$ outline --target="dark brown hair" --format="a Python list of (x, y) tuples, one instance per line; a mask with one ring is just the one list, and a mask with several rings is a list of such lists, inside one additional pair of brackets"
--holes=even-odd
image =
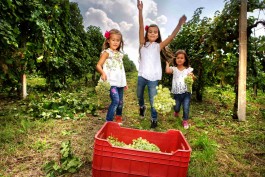
[[(173, 54), (169, 48), (165, 47), (166, 48), (161, 49), (160, 56), (162, 60), (167, 61), (171, 61), (173, 57)], [(149, 25), (145, 33), (145, 40), (144, 47), (149, 47), (147, 46), (146, 46), (146, 42), (148, 42), (149, 41), (148, 36), (148, 28), (151, 27), (157, 27), (158, 29), (158, 37), (155, 42), (160, 43), (162, 42), (162, 39), (159, 27), (155, 24), (150, 24), (152, 25)], [(139, 51), (140, 53), (140, 48)]]
[(151, 27), (157, 27), (158, 31), (158, 37), (155, 42), (159, 43), (163, 42), (162, 41), (161, 35), (159, 27), (155, 24), (150, 24), (152, 25), (149, 25), (145, 33), (145, 41), (144, 45), (147, 44), (145, 43), (149, 41), (148, 38), (148, 29)]
[(173, 64), (175, 66), (177, 66), (176, 59), (179, 54), (183, 54), (185, 58), (185, 62), (184, 62), (183, 66), (188, 67), (190, 66), (188, 56), (186, 52), (184, 51), (186, 50), (178, 50), (175, 54), (175, 59), (174, 57)]

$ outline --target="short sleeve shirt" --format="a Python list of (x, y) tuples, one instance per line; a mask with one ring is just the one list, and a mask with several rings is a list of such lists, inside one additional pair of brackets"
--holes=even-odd
[(109, 48), (101, 52), (107, 52), (109, 55), (103, 65), (103, 70), (106, 74), (107, 76), (107, 80), (110, 84), (112, 86), (120, 87), (124, 87), (127, 85), (126, 80), (126, 76), (123, 63), (123, 53), (122, 53), (118, 51), (114, 51)]
[(174, 94), (181, 94), (187, 92), (187, 86), (184, 81), (184, 80), (188, 75), (190, 73), (193, 71), (193, 68), (190, 67), (185, 69), (181, 71), (176, 67), (169, 67), (172, 69), (173, 73), (172, 87), (171, 92)]

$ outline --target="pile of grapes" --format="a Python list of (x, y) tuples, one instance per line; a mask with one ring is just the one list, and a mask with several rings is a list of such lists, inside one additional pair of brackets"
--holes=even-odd
[(108, 101), (109, 99), (109, 92), (111, 87), (108, 81), (104, 81), (100, 80), (95, 88), (96, 94), (97, 94), (98, 104), (102, 104), (110, 102)]
[(194, 81), (192, 77), (193, 76), (187, 76), (184, 80), (184, 81), (187, 86), (187, 91), (191, 93), (192, 93), (192, 86)]
[(170, 112), (172, 108), (175, 104), (175, 100), (171, 97), (170, 91), (169, 89), (165, 87), (163, 89), (162, 85), (160, 85), (156, 87), (157, 91), (157, 95), (154, 96), (154, 107), (156, 110), (158, 112), (164, 115), (165, 115)]
[(114, 146), (118, 146), (119, 147), (135, 149), (139, 150), (143, 150), (156, 152), (160, 152), (159, 146), (158, 148), (155, 144), (151, 143), (145, 139), (142, 139), (142, 137), (140, 137), (136, 139), (133, 140), (132, 144), (125, 144), (124, 142), (118, 141), (118, 139), (112, 136), (108, 136), (107, 140)]

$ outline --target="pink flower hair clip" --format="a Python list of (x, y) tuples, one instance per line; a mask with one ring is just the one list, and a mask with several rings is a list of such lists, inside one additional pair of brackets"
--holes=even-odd
[(149, 26), (147, 24), (145, 27), (145, 31), (148, 31)]
[(110, 32), (108, 31), (106, 31), (104, 35), (106, 39), (109, 39), (110, 35)]

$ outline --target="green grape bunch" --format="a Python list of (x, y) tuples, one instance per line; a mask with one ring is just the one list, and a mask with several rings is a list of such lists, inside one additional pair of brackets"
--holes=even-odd
[(184, 81), (187, 86), (187, 91), (191, 93), (192, 93), (192, 86), (194, 81), (192, 77), (193, 76), (187, 75), (189, 76), (185, 77)]
[(108, 103), (109, 97), (109, 91), (111, 87), (111, 86), (108, 81), (104, 81), (100, 80), (95, 88), (96, 93), (98, 101), (98, 105), (99, 105), (103, 104), (101, 105)]
[(134, 149), (144, 150), (156, 152), (160, 152), (160, 148), (154, 144), (149, 142), (148, 140), (144, 139), (141, 137), (138, 138), (133, 140), (133, 143), (129, 146), (132, 147)]
[(154, 96), (154, 104), (153, 104), (156, 111), (164, 115), (165, 115), (170, 112), (172, 108), (175, 104), (175, 100), (171, 97), (170, 91), (169, 89), (165, 87), (163, 89), (162, 85), (160, 85), (156, 87), (157, 91), (157, 95)]
[(154, 144), (149, 142), (148, 140), (144, 139), (141, 137), (132, 140), (132, 144), (125, 144), (124, 142), (120, 141), (116, 138), (112, 136), (108, 136), (107, 140), (111, 145), (119, 147), (135, 149), (139, 150), (143, 150), (157, 152), (161, 152), (159, 147)]
[(99, 95), (108, 95), (109, 93), (109, 91), (111, 87), (109, 83), (110, 82), (104, 81), (99, 81), (96, 87), (95, 88), (96, 94)]
[(120, 141), (116, 138), (112, 136), (108, 136), (107, 140), (111, 145), (121, 147), (125, 147), (126, 145), (124, 142)]

